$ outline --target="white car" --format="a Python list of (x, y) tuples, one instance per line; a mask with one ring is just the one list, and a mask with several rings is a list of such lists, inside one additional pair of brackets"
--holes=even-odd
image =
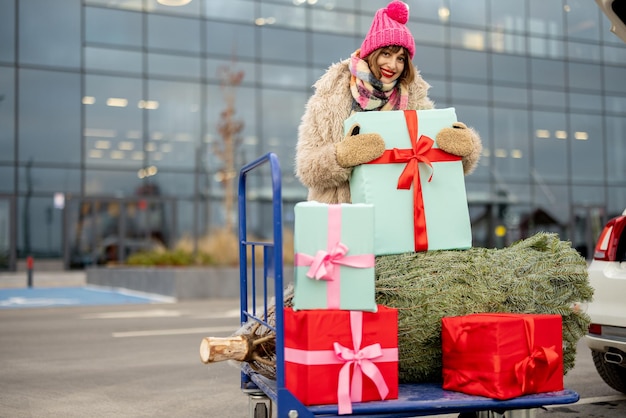
[(593, 300), (589, 305), (587, 311), (591, 318), (591, 323), (588, 334), (585, 339), (591, 351), (595, 366), (599, 374), (608, 385), (619, 392), (626, 393), (626, 209), (622, 215), (612, 219), (607, 223), (598, 240), (595, 250), (593, 259), (588, 269), (590, 283), (594, 290)]

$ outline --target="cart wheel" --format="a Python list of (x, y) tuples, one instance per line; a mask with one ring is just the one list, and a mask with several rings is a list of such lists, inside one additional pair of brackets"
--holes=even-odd
[(264, 403), (260, 403), (256, 405), (254, 412), (254, 418), (269, 418), (268, 413), (267, 407)]
[(271, 400), (265, 395), (261, 393), (257, 393), (249, 395), (249, 418), (270, 418), (272, 415), (272, 411)]

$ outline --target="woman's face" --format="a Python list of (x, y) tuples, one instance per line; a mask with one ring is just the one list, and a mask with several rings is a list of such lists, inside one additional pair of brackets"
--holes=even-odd
[(380, 78), (381, 82), (387, 84), (393, 82), (398, 79), (403, 72), (406, 60), (406, 57), (402, 48), (397, 52), (393, 53), (390, 49), (386, 48), (378, 55), (376, 63), (381, 70), (381, 76)]

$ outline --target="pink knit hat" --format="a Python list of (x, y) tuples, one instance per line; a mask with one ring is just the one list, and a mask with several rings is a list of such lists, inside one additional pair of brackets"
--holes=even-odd
[(376, 13), (368, 33), (365, 38), (361, 46), (360, 58), (365, 58), (372, 52), (379, 48), (394, 45), (402, 46), (408, 50), (411, 59), (413, 58), (415, 50), (415, 44), (413, 36), (405, 25), (409, 17), (409, 8), (407, 4), (398, 0), (393, 0), (388, 4), (386, 8), (379, 9)]

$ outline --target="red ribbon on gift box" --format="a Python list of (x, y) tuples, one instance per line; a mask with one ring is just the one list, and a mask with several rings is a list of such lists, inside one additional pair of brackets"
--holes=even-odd
[(347, 246), (340, 242), (341, 224), (341, 205), (328, 205), (328, 219), (327, 246), (326, 250), (318, 250), (314, 256), (302, 253), (296, 253), (294, 259), (295, 266), (311, 266), (307, 272), (307, 277), (316, 280), (323, 280), (327, 281), (327, 301), (328, 309), (340, 309), (340, 265), (356, 268), (371, 268), (375, 266), (375, 259), (374, 254), (354, 255), (347, 255), (349, 250)]
[(408, 149), (400, 149), (396, 148), (385, 150), (381, 157), (369, 162), (369, 164), (407, 163), (399, 178), (397, 188), (409, 190), (413, 185), (414, 209), (414, 237), (415, 251), (426, 251), (428, 247), (428, 240), (426, 226), (426, 220), (422, 195), (422, 188), (420, 180), (419, 163), (426, 163), (431, 169), (431, 174), (427, 182), (431, 182), (434, 170), (431, 162), (460, 161), (462, 158), (433, 147), (434, 140), (424, 135), (418, 136), (418, 116), (416, 110), (405, 110), (404, 115), (412, 148)]
[(523, 394), (535, 393), (543, 382), (547, 381), (549, 377), (557, 371), (560, 360), (561, 360), (555, 346), (547, 347), (536, 347), (534, 342), (535, 328), (535, 322), (525, 317), (524, 323), (526, 339), (528, 346), (528, 356), (515, 365), (515, 373)]
[(350, 311), (350, 325), (353, 344), (353, 348), (348, 348), (337, 342), (333, 342), (333, 350), (304, 350), (285, 347), (285, 361), (290, 362), (309, 365), (342, 364), (338, 377), (338, 387), (337, 394), (339, 414), (352, 414), (352, 402), (358, 402), (362, 401), (363, 373), (374, 382), (381, 399), (385, 399), (389, 393), (389, 389), (381, 372), (374, 362), (393, 362), (398, 361), (398, 348), (381, 348), (380, 342), (361, 348), (363, 329), (363, 311)]

